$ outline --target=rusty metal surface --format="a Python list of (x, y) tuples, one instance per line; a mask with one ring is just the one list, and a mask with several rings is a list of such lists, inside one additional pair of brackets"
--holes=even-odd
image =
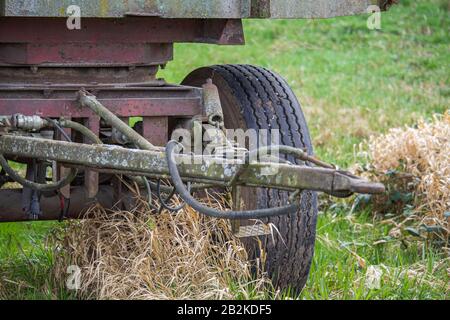
[(3, 15), (8, 16), (29, 16), (62, 17), (66, 16), (66, 10), (71, 5), (77, 5), (81, 8), (82, 16), (89, 17), (122, 17), (126, 15), (155, 16), (170, 18), (238, 18), (250, 15), (250, 0), (187, 0), (183, 1), (175, 0), (117, 0), (113, 1), (95, 0), (60, 0), (56, 1), (38, 0), (31, 1), (23, 0), (1, 0), (3, 9)]
[[(190, 87), (164, 84), (164, 82), (148, 82), (139, 84), (135, 83), (91, 84), (87, 83), (71, 84), (33, 84), (20, 83), (0, 84), (0, 115), (17, 114), (28, 116), (38, 115), (47, 117), (73, 119), (85, 122), (93, 132), (99, 132), (100, 118), (88, 108), (81, 108), (76, 100), (77, 92), (83, 87), (95, 93), (100, 101), (117, 116), (127, 119), (131, 117), (143, 117), (140, 131), (145, 138), (159, 146), (164, 146), (168, 140), (169, 128), (168, 117), (185, 118), (191, 118), (202, 113), (202, 89)], [(89, 180), (95, 182), (95, 174), (87, 173)], [(18, 77), (16, 81), (23, 81), (24, 77)]]
[(268, 0), (269, 5), (266, 5), (270, 11), (267, 15), (271, 18), (326, 18), (339, 16), (354, 15), (366, 12), (367, 8), (371, 5), (378, 2), (377, 1), (367, 0), (337, 0), (333, 1), (327, 0)]
[[(112, 194), (112, 187), (101, 185), (94, 199), (89, 198), (83, 187), (74, 187), (70, 189), (71, 200), (66, 217), (72, 219), (82, 218), (83, 216), (90, 207), (98, 203), (105, 208), (112, 208), (115, 203)], [(0, 222), (8, 222), (29, 221), (30, 219), (29, 215), (23, 211), (21, 201), (22, 193), (22, 189), (1, 189), (0, 194)], [(41, 197), (40, 206), (43, 214), (39, 216), (39, 220), (57, 220), (60, 218), (61, 210), (61, 201), (59, 195), (48, 197)]]
[[(137, 117), (141, 116), (148, 117), (159, 117), (163, 116), (182, 117), (191, 117), (200, 113), (199, 101), (195, 98), (174, 98), (170, 99), (148, 98), (137, 98), (132, 97), (120, 99), (100, 99), (103, 104), (107, 105), (110, 110), (116, 114), (123, 117)], [(92, 111), (84, 109), (79, 109), (73, 99), (48, 99), (48, 100), (36, 98), (37, 99), (0, 99), (0, 110), (1, 114), (21, 113), (27, 115), (37, 114), (38, 115), (57, 118), (63, 116), (69, 116), (75, 118), (88, 118), (96, 115)]]
[(80, 108), (76, 100), (76, 92), (83, 86), (96, 94), (99, 100), (115, 114), (122, 117), (147, 116), (153, 116), (157, 117), (164, 116), (191, 117), (202, 113), (201, 94), (200, 90), (196, 88), (173, 86), (151, 87), (141, 86), (131, 87), (119, 85), (113, 87), (91, 86), (87, 84), (80, 84), (73, 88), (61, 88), (57, 86), (43, 86), (39, 87), (31, 86), (0, 86), (0, 114), (5, 115), (16, 113), (27, 115), (39, 115), (49, 117), (89, 118), (97, 116), (87, 108)]
[(151, 142), (143, 137), (132, 128), (130, 127), (128, 123), (124, 122), (119, 118), (111, 111), (97, 100), (96, 97), (90, 94), (86, 91), (78, 91), (78, 99), (81, 106), (87, 108), (91, 109), (96, 115), (100, 117), (109, 125), (116, 130), (118, 130), (128, 141), (133, 143), (136, 147), (147, 150), (155, 150), (156, 148)]
[(162, 147), (166, 145), (166, 144), (169, 139), (169, 130), (168, 117), (163, 116), (161, 117), (143, 117), (142, 128), (142, 136), (146, 137), (156, 146)]
[(165, 81), (156, 78), (157, 71), (160, 70), (158, 66), (135, 67), (131, 68), (127, 66), (119, 67), (106, 67), (102, 68), (94, 67), (67, 67), (61, 68), (57, 67), (29, 66), (4, 66), (0, 68), (0, 91), (9, 88), (13, 88), (18, 91), (36, 89), (40, 88), (53, 90), (70, 89), (78, 90), (82, 87), (88, 87), (93, 86), (98, 88), (129, 87), (160, 87), (166, 84)]
[(69, 5), (79, 5), (83, 17), (121, 17), (129, 15), (144, 16), (155, 16), (167, 18), (225, 18), (229, 19), (252, 18), (325, 18), (344, 15), (352, 15), (366, 12), (369, 5), (376, 4), (382, 5), (393, 1), (378, 0), (118, 0), (114, 1), (94, 0), (61, 0), (57, 1), (39, 0), (0, 0), (1, 15), (8, 16), (51, 17), (67, 17), (66, 10)]
[[(239, 160), (222, 159), (198, 156), (178, 155), (177, 159), (181, 176), (189, 180), (210, 183), (228, 183), (232, 181), (239, 185), (262, 187), (270, 187), (288, 190), (312, 190), (328, 192), (370, 192), (377, 193), (384, 192), (383, 184), (363, 182), (359, 179), (352, 178), (336, 170), (295, 165), (264, 163), (252, 163), (245, 165)], [(52, 160), (67, 164), (85, 166), (102, 170), (107, 169), (118, 172), (123, 171), (131, 174), (169, 178), (169, 172), (164, 151), (160, 152), (131, 149), (108, 145), (91, 145), (7, 135), (2, 135), (0, 139), (0, 153), (11, 156), (27, 157)], [(274, 172), (276, 168), (276, 174), (266, 174), (270, 172)], [(238, 172), (240, 176), (235, 179)]]
[(93, 67), (105, 66), (109, 67), (120, 66), (148, 66), (164, 64), (173, 59), (173, 44), (128, 43), (98, 43), (94, 45), (87, 43), (80, 44), (70, 43), (6, 43), (0, 45), (0, 65), (11, 66), (16, 66), (31, 65), (43, 67), (61, 66), (74, 67), (79, 66), (86, 67), (95, 66)]
[(66, 18), (44, 18), (34, 19), (18, 17), (16, 18), (0, 18), (0, 43), (35, 43), (53, 44), (70, 43), (75, 44), (79, 43), (95, 45), (101, 43), (165, 43), (188, 42), (199, 42), (221, 44), (242, 44), (244, 40), (241, 20), (235, 19), (163, 19), (155, 17), (127, 17), (123, 19), (106, 19), (88, 18), (84, 19), (80, 30), (69, 30), (66, 26)]

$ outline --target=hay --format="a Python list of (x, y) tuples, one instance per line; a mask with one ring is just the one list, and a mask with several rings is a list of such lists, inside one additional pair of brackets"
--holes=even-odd
[[(207, 299), (266, 298), (268, 289), (274, 291), (263, 271), (256, 277), (252, 274), (246, 251), (242, 245), (232, 234), (229, 222), (201, 216), (189, 207), (175, 215), (165, 212), (158, 215), (152, 215), (143, 203), (130, 211), (110, 212), (98, 207), (93, 208), (90, 213), (93, 218), (86, 221), (69, 223), (57, 243), (58, 252), (55, 267), (55, 275), (65, 281), (67, 265), (78, 265), (81, 269), (81, 286), (78, 292), (79, 297), (92, 299)], [(448, 237), (448, 219), (446, 215), (450, 207), (450, 112), (443, 115), (434, 117), (432, 122), (420, 121), (418, 126), (392, 129), (385, 135), (370, 138), (368, 144), (369, 167), (362, 172), (371, 179), (379, 180), (388, 185), (388, 192), (383, 196), (374, 198), (375, 212), (384, 214), (396, 212), (404, 214), (409, 202), (401, 197), (393, 200), (395, 194), (412, 195), (411, 201), (415, 211), (405, 221), (417, 220), (421, 225), (446, 228)], [(225, 200), (209, 197), (209, 205), (223, 208)]]
[[(79, 298), (92, 299), (232, 299), (237, 297), (244, 298), (262, 298), (266, 296), (270, 281), (261, 272), (257, 277), (252, 273), (245, 249), (233, 235), (228, 221), (204, 217), (187, 207), (177, 214), (163, 213), (156, 215), (149, 212), (144, 204), (135, 208), (132, 212), (126, 211), (111, 212), (98, 207), (93, 208), (89, 214), (95, 216), (87, 221), (71, 222), (58, 240), (58, 257), (55, 269), (55, 275), (66, 276), (66, 268), (70, 265), (75, 265), (81, 268), (81, 286), (78, 292)], [(221, 206), (221, 201), (215, 201), (210, 199), (210, 204), (216, 207)]]
[[(410, 216), (420, 220), (420, 226), (428, 227), (432, 230), (446, 230), (448, 239), (448, 213), (450, 209), (450, 110), (442, 115), (436, 115), (431, 122), (420, 121), (416, 127), (395, 128), (390, 130), (387, 134), (376, 137), (371, 137), (368, 142), (368, 153), (370, 161), (370, 167), (365, 173), (369, 172), (369, 178), (380, 180), (388, 186), (388, 193), (375, 199), (375, 211), (383, 213), (405, 213), (408, 209)], [(412, 213), (410, 207), (414, 208)]]

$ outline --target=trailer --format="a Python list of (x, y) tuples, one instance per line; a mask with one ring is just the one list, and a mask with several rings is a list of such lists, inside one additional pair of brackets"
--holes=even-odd
[[(155, 215), (166, 209), (174, 214), (182, 208), (170, 202), (175, 194), (200, 213), (219, 219), (230, 219), (237, 236), (242, 238), (252, 260), (265, 256), (266, 268), (277, 286), (300, 289), (305, 285), (313, 255), (318, 204), (316, 192), (324, 192), (337, 197), (347, 197), (355, 193), (383, 193), (384, 186), (355, 176), (315, 158), (307, 125), (299, 103), (292, 90), (281, 76), (265, 68), (251, 65), (213, 65), (194, 70), (179, 84), (171, 84), (158, 77), (158, 70), (171, 64), (174, 43), (204, 43), (224, 45), (244, 45), (242, 20), (249, 18), (324, 18), (365, 13), (372, 4), (385, 9), (394, 1), (352, 0), (120, 0), (115, 1), (91, 0), (0, 0), (0, 214), (0, 222), (89, 218), (84, 213), (95, 203), (108, 208), (126, 209), (133, 197), (123, 184), (128, 181), (135, 183), (147, 195), (149, 208)], [(205, 189), (226, 189), (232, 193), (233, 209), (221, 212), (200, 202)], [(26, 174), (22, 174), (11, 162), (20, 163)], [(278, 232), (270, 234), (269, 226), (274, 226)]]

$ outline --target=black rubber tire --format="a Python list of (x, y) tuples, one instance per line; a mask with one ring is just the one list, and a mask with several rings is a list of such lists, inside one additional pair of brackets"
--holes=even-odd
[[(282, 144), (305, 149), (312, 155), (313, 150), (307, 125), (299, 103), (287, 83), (278, 75), (264, 68), (248, 65), (217, 65), (198, 69), (186, 77), (182, 84), (199, 87), (210, 77), (218, 88), (224, 113), (226, 129), (246, 128), (259, 129), (279, 129)], [(317, 196), (315, 192), (309, 191), (302, 191), (299, 212), (296, 214), (265, 219), (264, 223), (271, 223), (279, 230), (272, 236), (260, 237), (265, 254), (265, 269), (272, 278), (275, 285), (283, 289), (289, 287), (299, 292), (303, 288), (307, 280), (314, 252), (315, 234), (317, 215)], [(258, 188), (257, 190), (244, 188), (242, 192), (242, 199), (245, 204), (245, 209), (265, 208), (285, 205), (289, 196), (288, 192)], [(261, 248), (255, 238), (245, 238), (244, 243), (251, 259), (258, 259), (261, 255)]]

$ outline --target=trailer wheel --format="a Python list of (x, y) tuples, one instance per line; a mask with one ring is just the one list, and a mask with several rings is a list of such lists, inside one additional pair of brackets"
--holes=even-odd
[[(311, 141), (307, 125), (299, 103), (287, 83), (278, 75), (263, 68), (249, 65), (217, 65), (198, 69), (194, 71), (185, 78), (182, 84), (199, 87), (210, 77), (218, 88), (224, 114), (226, 129), (279, 129), (282, 144), (306, 149), (309, 153), (313, 152)], [(259, 237), (260, 242), (255, 237), (242, 239), (252, 261), (265, 256), (265, 269), (272, 278), (275, 285), (280, 288), (290, 288), (299, 291), (303, 288), (307, 280), (314, 252), (315, 232), (317, 216), (317, 196), (315, 192), (309, 191), (302, 191), (299, 212), (295, 215), (268, 218), (262, 222), (271, 224), (275, 227), (273, 235)], [(285, 205), (289, 196), (288, 192), (260, 188), (256, 189), (242, 188), (241, 195), (241, 202), (245, 204), (245, 209), (267, 208)], [(249, 221), (241, 221), (242, 225), (249, 224)]]

